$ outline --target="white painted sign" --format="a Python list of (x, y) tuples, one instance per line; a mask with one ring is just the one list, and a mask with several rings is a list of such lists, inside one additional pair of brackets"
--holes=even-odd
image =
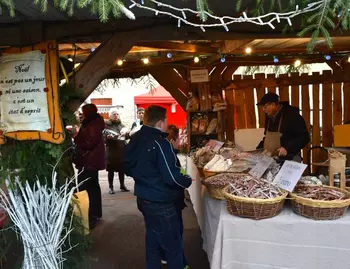
[(198, 69), (196, 70), (190, 70), (190, 73), (191, 83), (195, 83), (208, 82), (209, 80), (209, 74), (207, 69)]
[(249, 172), (249, 174), (256, 178), (260, 179), (271, 164), (273, 162), (273, 158), (269, 157), (270, 156), (263, 155), (261, 159), (258, 162)]
[(25, 53), (7, 55), (0, 57), (0, 105), (1, 113), (0, 120), (4, 132), (25, 131), (47, 131), (50, 127), (50, 122), (48, 110), (47, 93), (45, 74), (45, 55), (38, 50)]
[(274, 180), (274, 184), (275, 183), (281, 188), (287, 191), (292, 192), (294, 188), (300, 179), (303, 173), (307, 166), (307, 165), (304, 164), (291, 161), (285, 161), (282, 167), (279, 172), (276, 176)]

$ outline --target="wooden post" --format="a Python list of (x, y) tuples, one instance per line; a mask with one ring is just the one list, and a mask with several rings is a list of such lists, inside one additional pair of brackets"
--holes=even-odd
[(136, 42), (141, 38), (145, 31), (138, 31), (136, 32), (118, 33), (113, 35), (112, 37), (100, 45), (86, 60), (79, 69), (71, 81), (71, 83), (75, 85), (76, 91), (80, 94), (82, 98), (87, 98), (96, 88), (107, 75), (115, 64), (117, 59), (122, 57), (127, 54)]
[(187, 82), (177, 73), (170, 67), (160, 67), (162, 68), (152, 69), (150, 73), (158, 82), (160, 84), (172, 95), (183, 109), (186, 110), (187, 101), (188, 99), (187, 95), (189, 90)]

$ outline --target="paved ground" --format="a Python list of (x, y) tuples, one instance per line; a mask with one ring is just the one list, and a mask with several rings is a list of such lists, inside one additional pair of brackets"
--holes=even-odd
[[(92, 269), (145, 269), (145, 264), (144, 235), (145, 237), (144, 225), (142, 216), (137, 209), (135, 199), (132, 192), (133, 186), (133, 180), (127, 177), (126, 184), (131, 191), (130, 193), (123, 193), (118, 191), (113, 195), (108, 194), (108, 189), (107, 176), (105, 172), (100, 172), (100, 180), (103, 197), (103, 219), (94, 230), (92, 234), (95, 238), (95, 242), (91, 251), (92, 265)], [(202, 249), (200, 232), (194, 212), (190, 203), (188, 202), (189, 207), (184, 210), (184, 246), (186, 255), (191, 269), (209, 269), (208, 260), (206, 254)], [(115, 178), (115, 189), (119, 191), (119, 181), (116, 173)]]

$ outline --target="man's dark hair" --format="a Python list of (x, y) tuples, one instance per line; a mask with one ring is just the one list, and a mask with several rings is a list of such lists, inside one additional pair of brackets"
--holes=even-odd
[(151, 106), (150, 106), (145, 110), (144, 121), (146, 124), (147, 125), (154, 127), (159, 121), (164, 121), (166, 118), (166, 109), (162, 107), (153, 105)]

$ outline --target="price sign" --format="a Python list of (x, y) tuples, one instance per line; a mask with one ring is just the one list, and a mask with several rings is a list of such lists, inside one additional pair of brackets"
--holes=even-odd
[(219, 151), (224, 144), (224, 142), (219, 141), (211, 139), (206, 145), (207, 146), (211, 148), (214, 152), (219, 152)]
[(287, 191), (292, 192), (295, 186), (300, 179), (303, 173), (307, 166), (307, 165), (304, 164), (291, 161), (285, 161), (285, 162), (277, 175), (274, 180), (274, 184), (275, 183), (281, 188)]
[(273, 162), (273, 158), (269, 157), (270, 156), (263, 155), (263, 156), (259, 161), (249, 172), (250, 175), (257, 178), (261, 178), (265, 172), (271, 164)]

